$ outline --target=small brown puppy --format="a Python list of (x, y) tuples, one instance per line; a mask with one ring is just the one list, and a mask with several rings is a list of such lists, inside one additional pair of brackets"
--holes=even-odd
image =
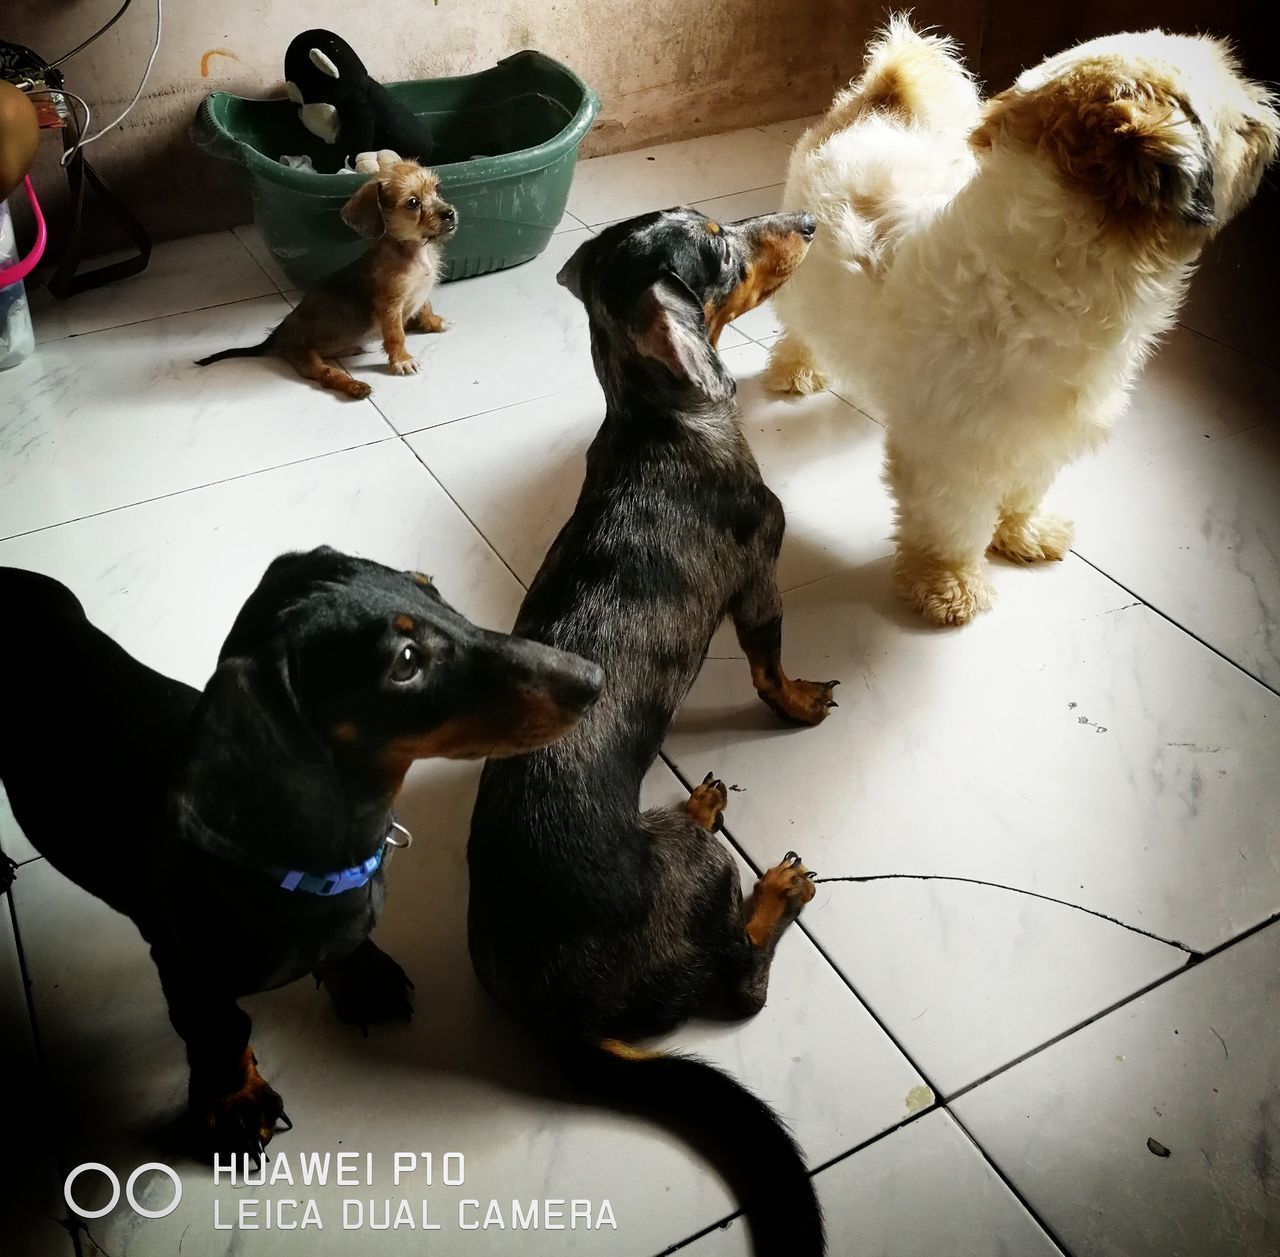
[(260, 345), (225, 350), (197, 361), (202, 366), (227, 358), (275, 354), (285, 359), (304, 377), (354, 398), (368, 397), (371, 387), (325, 361), (359, 352), (372, 336), (380, 334), (392, 371), (398, 374), (417, 373), (420, 363), (406, 350), (405, 331), (443, 332), (446, 322), (433, 312), (429, 298), (439, 271), (441, 244), (457, 230), (457, 211), (440, 197), (436, 174), (413, 161), (389, 160), (390, 154), (380, 155), (378, 173), (353, 195), (341, 211), (344, 221), (363, 236), (377, 239), (370, 250), (309, 294)]

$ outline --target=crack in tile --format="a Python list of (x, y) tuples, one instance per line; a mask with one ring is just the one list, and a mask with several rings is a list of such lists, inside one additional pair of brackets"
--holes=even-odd
[(1097, 910), (1035, 891), (979, 879), (960, 876), (898, 873), (874, 875), (821, 877), (814, 879), (815, 884), (838, 883), (867, 883), (888, 880), (941, 881), (987, 887), (1030, 897), (1082, 912), (1186, 953), (1190, 962), (1202, 960), (1202, 953), (1175, 939), (1170, 939)]

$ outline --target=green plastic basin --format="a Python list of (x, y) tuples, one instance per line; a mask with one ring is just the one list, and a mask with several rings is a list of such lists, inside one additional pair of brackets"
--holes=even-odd
[[(564, 211), (581, 142), (599, 111), (599, 97), (569, 68), (537, 52), (523, 50), (481, 73), (460, 77), (387, 84), (388, 89), (431, 127), (437, 144), (436, 169), (444, 196), (458, 209), (460, 227), (446, 249), (446, 281), (511, 267), (534, 258), (545, 248)], [(334, 173), (344, 159), (339, 147), (326, 144), (301, 126), (295, 105), (286, 99), (261, 102), (215, 91), (201, 103), (191, 130), (194, 142), (211, 155), (238, 163), (246, 171), (253, 200), (255, 221), (271, 253), (293, 284), (310, 289), (359, 256), (369, 245), (341, 221), (340, 210), (366, 176)], [(310, 155), (316, 172), (290, 169), (276, 160), (282, 155)]]

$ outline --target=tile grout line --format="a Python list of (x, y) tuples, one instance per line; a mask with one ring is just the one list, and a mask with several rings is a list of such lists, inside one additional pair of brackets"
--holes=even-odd
[[(32, 981), (19, 925), (17, 908), (12, 885), (3, 897), (8, 901), (8, 908), (34, 1051), (42, 1089), (47, 1094), (51, 1093), (46, 1056), (35, 1005)], [(72, 1223), (69, 1216), (62, 1219), (50, 1217), (51, 1221), (66, 1231), (75, 1257), (83, 1257), (79, 1235), (80, 1227)], [(50, 1149), (57, 1172), (65, 1183), (68, 1171), (68, 1164), (60, 1142), (51, 1136)]]
[[(1192, 953), (1185, 963), (986, 1074), (948, 1094), (935, 1087), (930, 1077), (861, 995), (852, 981), (840, 968), (801, 918), (796, 921), (797, 926), (885, 1036), (930, 1089), (935, 1102), (912, 1119), (940, 1109), (949, 1114), (1036, 1224), (1066, 1254), (1069, 1250), (956, 1115), (951, 1106), (955, 1101), (1092, 1024), (1176, 978), (1191, 968), (1226, 951), (1280, 920), (1279, 912), (1203, 953)], [(809, 1171), (813, 1177), (905, 1125), (904, 1121)], [(721, 833), (758, 877), (761, 870), (725, 827)], [(666, 1250), (659, 1257), (677, 1250), (724, 1224), (724, 1218)], [(659, 755), (686, 789), (691, 789), (687, 779), (664, 750)]]
[(527, 592), (527, 587), (494, 544), (480, 528), (436, 474), (403, 436), (400, 441), (454, 506), (517, 583), (520, 589)]
[[(845, 1151), (816, 1166), (808, 1172), (810, 1178), (882, 1141), (941, 1109), (941, 1105), (930, 1105), (877, 1132)], [(703, 1227), (696, 1232), (664, 1248), (656, 1257), (667, 1257), (681, 1250), (714, 1231), (726, 1227), (733, 1221), (744, 1218), (746, 1210), (739, 1209)]]
[(1252, 361), (1272, 372), (1280, 373), (1280, 366), (1270, 362), (1249, 351), (1202, 331), (1197, 328), (1179, 320), (1176, 326), (1192, 334)]
[(282, 293), (271, 282), (271, 289), (266, 292), (171, 312), (164, 314), (129, 320), (81, 332), (73, 332), (36, 341), (36, 350), (45, 345), (53, 346), (110, 332), (166, 320), (180, 318), (188, 315), (271, 298), (285, 300)]
[[(703, 205), (710, 202), (760, 191), (775, 187), (785, 187), (785, 178), (778, 180), (773, 180), (764, 184), (706, 196), (695, 197), (680, 203), (691, 206)], [(589, 222), (576, 214), (571, 215), (582, 224), (585, 228), (595, 234), (607, 227), (626, 221), (641, 214), (655, 212), (651, 209), (611, 217), (597, 222)]]
[[(265, 265), (252, 251), (236, 231), (234, 227), (225, 229), (236, 241), (242, 249), (252, 260), (268, 281), (283, 299), (286, 291), (267, 270)], [(249, 227), (257, 230), (252, 221), (247, 224), (236, 224), (235, 227)]]
[(1280, 924), (1280, 910), (1166, 973), (1033, 1048), (975, 1080), (964, 1085), (946, 1097), (946, 1104), (950, 1104), (1093, 1024), (1176, 979), (1188, 971), (1223, 954), (1272, 926)]
[(1222, 954), (1272, 925), (1280, 923), (1280, 912), (1278, 912), (1167, 974), (1066, 1031), (988, 1075), (959, 1089), (940, 1103), (1008, 1190), (1023, 1206), (1033, 1220), (1065, 1255), (1071, 1253), (1065, 1243), (1032, 1206), (995, 1159), (951, 1107), (953, 1102), (1103, 1018), (1170, 982), (1204, 961)]
[(1096, 572), (1136, 599), (1145, 607), (1182, 633), (1190, 638), (1269, 692), (1280, 698), (1280, 689), (1264, 680), (1219, 648), (1163, 610), (1140, 593), (1104, 569), (1073, 547), (1070, 552)]
[[(941, 1102), (939, 1098), (942, 1094), (930, 1077), (862, 996), (856, 988), (806, 926), (802, 919), (797, 918), (795, 925), (810, 942), (872, 1020), (898, 1051), (911, 1068), (929, 1089), (935, 1100), (934, 1108)], [(728, 827), (722, 825), (721, 832), (726, 840), (758, 878), (763, 872), (739, 842), (733, 836)], [(686, 789), (692, 792), (692, 786), (664, 749), (659, 756)]]
[(992, 1172), (1024, 1209), (1033, 1222), (1058, 1250), (1069, 1257), (1071, 1251), (1061, 1236), (1030, 1203), (988, 1151), (978, 1141), (970, 1130), (948, 1106), (946, 1111), (954, 1123)]
[[(1014, 1198), (1020, 1203), (1032, 1220), (1063, 1254), (1069, 1254), (1071, 1250), (1014, 1183), (951, 1107), (955, 1101), (1114, 1012), (1172, 981), (1201, 962), (1223, 953), (1271, 925), (1280, 923), (1280, 912), (1201, 954), (1192, 954), (1188, 961), (978, 1079), (966, 1084), (949, 1095), (938, 1090), (859, 995), (855, 987), (801, 922), (797, 922), (806, 936), (903, 1056), (930, 1087), (935, 1097), (935, 1103), (812, 1168), (810, 1174), (811, 1179), (934, 1111), (946, 1112)], [(743, 1211), (737, 1211), (662, 1251), (657, 1257), (666, 1257), (741, 1216)], [(737, 843), (726, 834), (727, 839), (758, 875), (759, 870)], [(677, 772), (682, 784), (686, 784), (683, 776)]]
[(270, 473), (276, 471), (386, 443), (393, 438), (382, 436), (372, 440), (283, 462), (163, 493), (91, 512), (0, 537), (0, 544), (24, 538), (69, 525), (114, 514), (118, 512)]
[[(535, 402), (545, 401), (584, 388), (590, 387), (590, 381), (584, 382), (564, 388), (487, 408), (418, 428), (404, 431), (394, 429), (399, 437), (406, 438), (432, 432), (467, 420), (493, 415)], [(602, 396), (601, 403), (603, 411), (604, 400)]]
[[(377, 403), (372, 392), (362, 400), (368, 403), (383, 420), (388, 430), (393, 437), (398, 438), (402, 437), (389, 416)], [(338, 359), (343, 368), (351, 378), (355, 378), (343, 359)]]
[[(1025, 1198), (944, 1100), (940, 1100), (928, 1107), (911, 1114), (814, 1167), (808, 1174), (812, 1178), (861, 1153), (931, 1115), (940, 1112), (948, 1116), (981, 1159), (1041, 1231), (1062, 1254), (1069, 1255), (1070, 1251), (1062, 1240)], [(663, 1249), (655, 1257), (670, 1257), (708, 1235), (745, 1216), (745, 1211), (740, 1208)]]

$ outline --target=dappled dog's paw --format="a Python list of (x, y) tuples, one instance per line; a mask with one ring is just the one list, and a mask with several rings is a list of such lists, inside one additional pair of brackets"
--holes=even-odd
[(797, 918), (803, 907), (815, 896), (814, 873), (807, 869), (797, 853), (789, 850), (779, 864), (767, 870), (756, 882), (748, 907), (747, 934), (755, 945), (762, 946), (774, 939)]
[(351, 378), (349, 383), (343, 387), (343, 391), (349, 396), (354, 399), (363, 399), (371, 396), (372, 388), (368, 383)]
[(816, 890), (814, 883), (815, 873), (806, 868), (800, 856), (795, 851), (788, 851), (779, 864), (766, 871), (758, 881), (757, 888), (778, 897), (789, 906), (793, 906), (796, 913), (815, 896)]
[(1053, 514), (1040, 513), (1033, 515), (1017, 514), (1003, 516), (990, 545), (991, 551), (1012, 560), (1021, 562), (1060, 561), (1070, 549), (1073, 533), (1071, 522)]
[(720, 829), (723, 823), (723, 812), (727, 804), (727, 790), (723, 782), (714, 778), (713, 773), (708, 773), (701, 784), (693, 790), (685, 806), (686, 813), (702, 828), (714, 832)]
[(383, 1022), (411, 1020), (413, 983), (398, 963), (366, 938), (350, 955), (339, 961), (328, 964), (318, 978), (328, 993), (337, 1016), (343, 1023), (360, 1027), (366, 1035), (369, 1026)]
[(419, 361), (411, 355), (391, 360), (390, 365), (392, 372), (398, 375), (407, 375), (416, 374), (421, 370)]
[(809, 726), (817, 725), (825, 719), (830, 709), (839, 706), (831, 694), (840, 681), (813, 682), (801, 679), (786, 679), (779, 687), (769, 690), (759, 690), (760, 697), (775, 713), (788, 722)]
[(222, 1093), (201, 1092), (193, 1078), (189, 1115), (202, 1151), (208, 1156), (247, 1156), (257, 1164), (280, 1123), (286, 1129), (292, 1129), (292, 1124), (284, 1110), (281, 1098), (257, 1071), (255, 1056), (247, 1049), (242, 1084), (233, 1091)]

